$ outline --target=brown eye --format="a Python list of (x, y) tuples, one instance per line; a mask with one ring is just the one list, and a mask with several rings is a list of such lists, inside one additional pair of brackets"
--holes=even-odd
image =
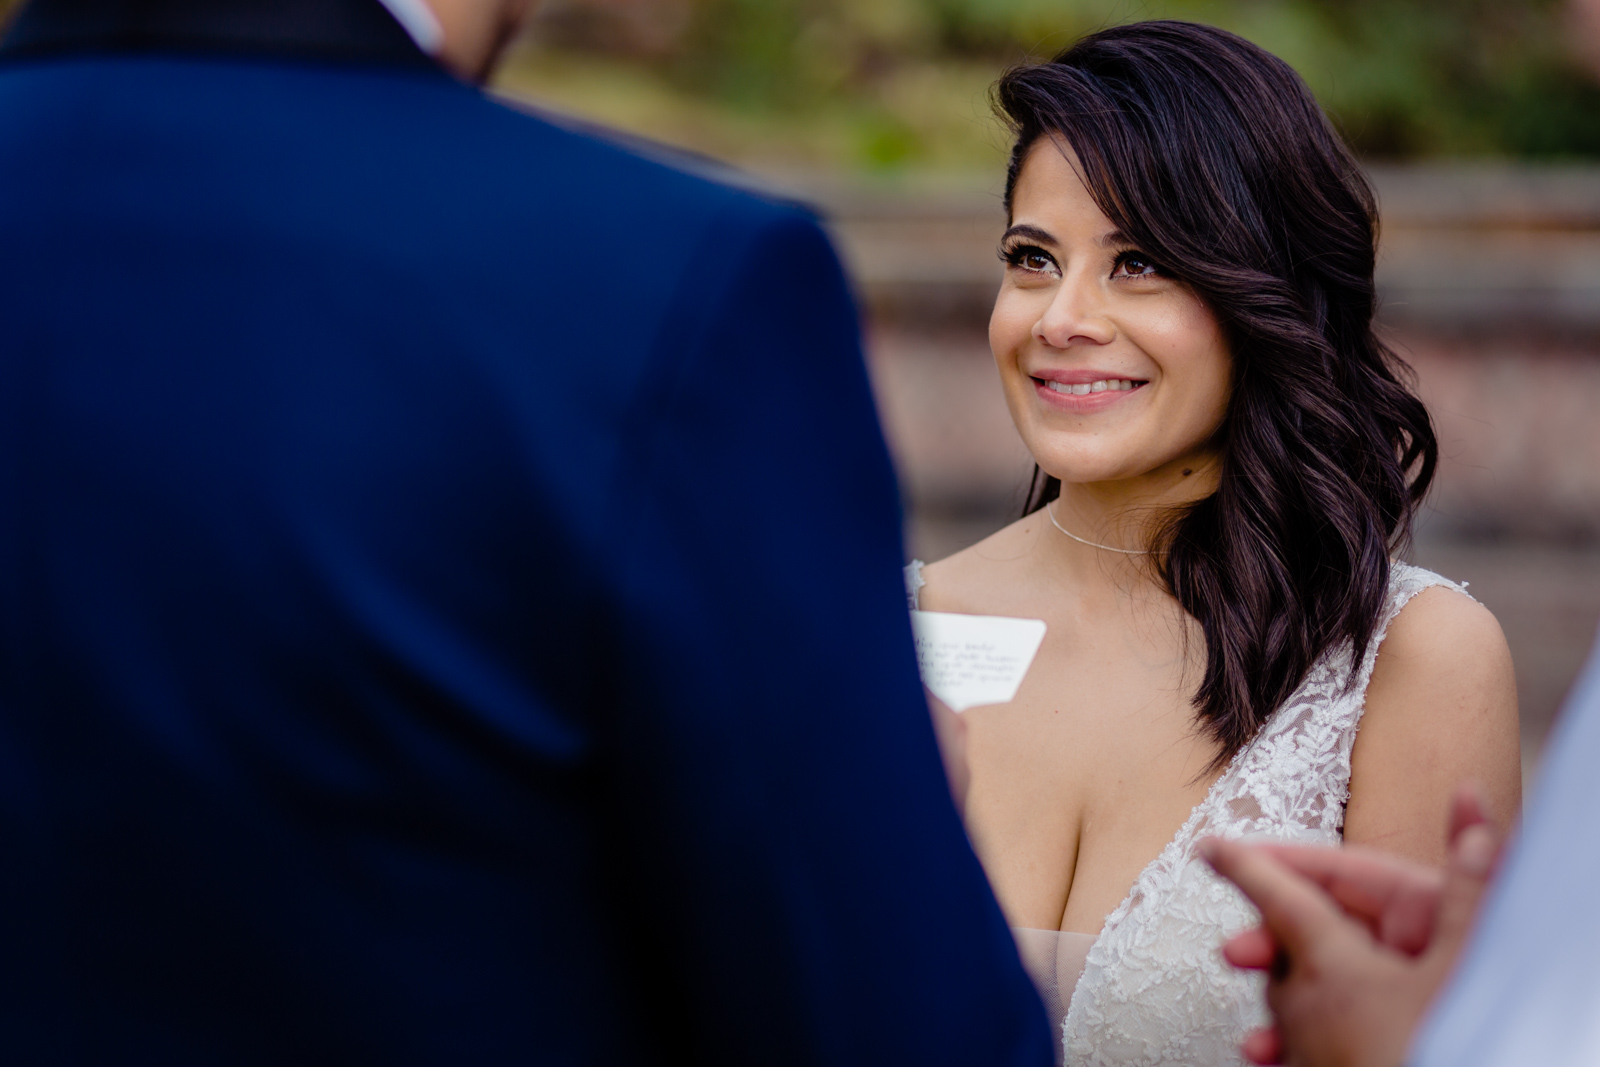
[(1138, 278), (1155, 277), (1161, 275), (1162, 271), (1151, 260), (1139, 253), (1132, 252), (1124, 254), (1118, 258), (1114, 273), (1119, 276)]
[(1029, 274), (1042, 275), (1054, 275), (1059, 272), (1053, 256), (1041, 248), (1030, 245), (1021, 245), (1002, 249), (1000, 255), (1002, 260), (1009, 266)]

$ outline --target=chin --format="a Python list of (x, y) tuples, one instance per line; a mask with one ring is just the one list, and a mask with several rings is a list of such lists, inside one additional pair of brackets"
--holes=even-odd
[[(1088, 440), (1084, 441), (1062, 442), (1059, 435), (1051, 435), (1057, 440), (1042, 442), (1043, 447), (1032, 447), (1036, 442), (1024, 440), (1033, 459), (1044, 472), (1066, 483), (1082, 484), (1123, 480), (1137, 477), (1151, 469), (1126, 451), (1104, 448), (1104, 442)], [(1082, 447), (1093, 444), (1103, 447)]]
[(1040, 468), (1064, 484), (1102, 484), (1136, 479), (1148, 471), (1132, 470), (1120, 465), (1108, 465), (1096, 463), (1066, 463), (1052, 462), (1047, 465), (1041, 462)]

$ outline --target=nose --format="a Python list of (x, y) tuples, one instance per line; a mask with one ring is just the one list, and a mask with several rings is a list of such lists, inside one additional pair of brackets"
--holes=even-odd
[(1064, 349), (1075, 345), (1102, 345), (1110, 343), (1115, 337), (1115, 327), (1105, 312), (1103, 297), (1093, 279), (1085, 278), (1076, 271), (1063, 279), (1049, 304), (1035, 324), (1032, 331), (1035, 339), (1051, 347)]

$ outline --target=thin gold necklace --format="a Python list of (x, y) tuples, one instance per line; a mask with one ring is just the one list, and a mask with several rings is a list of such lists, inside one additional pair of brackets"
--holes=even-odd
[(1059, 523), (1055, 516), (1052, 502), (1046, 505), (1047, 516), (1056, 529), (1073, 540), (1087, 546), (1125, 555), (1144, 555), (1149, 554), (1149, 550), (1130, 550), (1117, 548), (1090, 541), (1073, 534)]

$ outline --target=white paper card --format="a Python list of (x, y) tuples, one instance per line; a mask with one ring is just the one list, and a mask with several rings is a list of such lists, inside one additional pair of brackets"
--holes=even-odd
[(913, 611), (911, 615), (920, 671), (926, 688), (957, 713), (976, 706), (1012, 701), (1046, 634), (1046, 625), (1042, 620), (935, 612)]

